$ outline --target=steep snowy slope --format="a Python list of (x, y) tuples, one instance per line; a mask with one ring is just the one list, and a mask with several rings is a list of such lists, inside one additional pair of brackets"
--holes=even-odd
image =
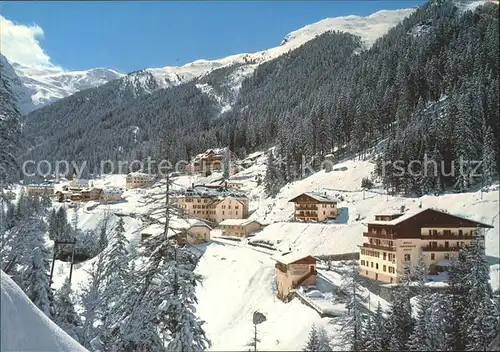
[(258, 310), (266, 315), (267, 321), (259, 325), (258, 332), (259, 343), (258, 350), (272, 350), (276, 351), (301, 350), (312, 325), (326, 326), (331, 319), (319, 317), (318, 313), (304, 305), (296, 299), (288, 303), (283, 303), (275, 297), (274, 271), (274, 261), (267, 255), (248, 248), (240, 248), (229, 245), (212, 243), (207, 248), (197, 268), (197, 273), (203, 276), (203, 284), (197, 288), (197, 296), (199, 300), (197, 314), (208, 323), (203, 327), (212, 342), (211, 351), (243, 351), (249, 349), (248, 344), (253, 336), (252, 316), (254, 311)]
[(82, 90), (94, 87), (99, 86), (112, 80), (120, 78), (125, 75), (111, 69), (101, 68), (97, 68), (84, 71), (65, 71), (56, 66), (29, 67), (18, 64), (13, 64), (14, 68), (20, 77), (23, 83), (33, 92), (31, 96), (33, 107), (28, 112), (47, 104), (75, 93)]
[(27, 87), (19, 77), (16, 73), (14, 69), (4, 55), (0, 54), (0, 74), (2, 78), (9, 86), (12, 93), (13, 98), (17, 101), (17, 107), (22, 116), (26, 114), (34, 109), (34, 105), (30, 97), (34, 94), (34, 91)]
[(66, 352), (87, 351), (68, 335), (38, 309), (8, 275), (1, 271), (1, 331), (0, 350), (7, 352), (31, 351)]

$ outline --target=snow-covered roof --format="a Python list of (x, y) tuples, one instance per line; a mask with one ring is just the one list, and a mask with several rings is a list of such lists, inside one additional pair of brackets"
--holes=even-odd
[(300, 260), (311, 256), (312, 257), (310, 254), (303, 252), (299, 251), (296, 251), (292, 252), (288, 252), (276, 254), (273, 258), (275, 260), (283, 264), (287, 265), (296, 262)]
[(152, 224), (142, 230), (141, 233), (155, 236), (158, 235), (163, 234), (164, 232), (164, 225), (162, 224)]
[(461, 216), (441, 211), (441, 210), (430, 207), (426, 207), (428, 208), (419, 209), (416, 211), (412, 211), (398, 217), (394, 219), (388, 221), (384, 221), (380, 220), (369, 221), (369, 224), (376, 225), (397, 225), (417, 215), (429, 210), (449, 215), (453, 217), (459, 218), (467, 221), (474, 222), (485, 227), (491, 227), (491, 225), (481, 223), (475, 220), (466, 218)]
[(298, 197), (301, 195), (306, 195), (322, 203), (337, 203), (340, 201), (337, 199), (329, 196), (323, 193), (315, 192), (305, 192), (289, 200), (292, 202)]
[(0, 351), (49, 351), (72, 352), (87, 351), (37, 308), (26, 295), (7, 274), (1, 271), (1, 325)]
[(26, 186), (26, 187), (33, 188), (54, 188), (54, 185), (52, 184), (29, 184), (27, 185)]
[(197, 227), (206, 227), (211, 230), (212, 228), (206, 223), (202, 221), (196, 220), (194, 221), (190, 221), (190, 227), (188, 228)]
[(127, 174), (127, 178), (128, 176), (137, 177), (148, 177), (152, 178), (155, 176), (146, 173), (137, 171), (138, 172), (131, 172)]
[(219, 225), (228, 226), (245, 226), (253, 222), (259, 223), (257, 221), (249, 219), (226, 219), (219, 223)]
[(206, 227), (211, 230), (212, 229), (208, 224), (203, 221), (196, 219), (179, 219), (172, 225), (176, 228), (180, 229), (187, 230), (193, 227)]
[(193, 158), (193, 161), (197, 161), (206, 157), (210, 154), (212, 153), (219, 156), (223, 156), (229, 149), (226, 147), (224, 148), (219, 148), (209, 149), (204, 152), (197, 155)]

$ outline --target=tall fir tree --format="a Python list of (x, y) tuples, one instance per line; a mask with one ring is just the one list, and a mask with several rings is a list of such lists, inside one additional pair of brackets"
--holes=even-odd
[(412, 310), (410, 302), (410, 268), (406, 265), (405, 265), (398, 285), (394, 287), (392, 294), (391, 315), (390, 313), (391, 325), (391, 337), (390, 346), (391, 350), (408, 350), (408, 344), (409, 338), (413, 330)]
[(346, 348), (352, 351), (359, 351), (364, 350), (363, 341), (364, 314), (363, 313), (366, 309), (363, 304), (367, 301), (367, 297), (364, 294), (363, 288), (358, 281), (359, 268), (354, 265), (350, 265), (343, 275), (343, 281), (342, 290), (347, 294), (346, 311), (342, 316), (341, 329), (342, 340), (344, 343)]
[(419, 262), (415, 268), (413, 276), (417, 283), (417, 296), (418, 302), (416, 307), (418, 311), (413, 331), (408, 342), (408, 346), (411, 350), (420, 351), (434, 351), (435, 349), (430, 338), (431, 324), (431, 296), (429, 288), (426, 286), (427, 276), (427, 268), (424, 262), (422, 252), (420, 255)]
[(25, 271), (24, 280), (26, 284), (25, 292), (31, 300), (44, 314), (50, 318), (52, 318), (54, 314), (54, 308), (53, 304), (54, 298), (50, 283), (49, 274), (49, 263), (47, 255), (47, 251), (38, 246), (33, 249), (31, 262), (27, 267)]
[(75, 309), (72, 297), (73, 293), (70, 282), (68, 277), (60, 289), (55, 292), (54, 299), (54, 322), (73, 338), (77, 341), (79, 341), (79, 330), (81, 327), (81, 320)]

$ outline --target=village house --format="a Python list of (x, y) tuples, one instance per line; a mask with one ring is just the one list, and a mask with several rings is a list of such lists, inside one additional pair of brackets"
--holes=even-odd
[(246, 237), (262, 228), (262, 225), (258, 222), (253, 220), (245, 219), (228, 219), (219, 223), (220, 228), (223, 236)]
[(178, 244), (182, 244), (186, 243), (190, 245), (195, 245), (211, 241), (210, 240), (210, 233), (212, 229), (209, 225), (202, 221), (190, 221), (190, 225), (184, 227), (181, 231), (176, 237)]
[(104, 189), (102, 193), (101, 202), (106, 203), (110, 203), (120, 201), (122, 198), (122, 194), (121, 190), (117, 189)]
[(306, 222), (320, 222), (337, 218), (337, 208), (338, 200), (330, 197), (324, 194), (313, 192), (305, 192), (288, 201), (295, 203), (294, 216), (295, 220)]
[(221, 171), (223, 163), (229, 153), (230, 162), (234, 163), (236, 159), (236, 155), (227, 148), (219, 148), (217, 149), (210, 149), (202, 153), (197, 155), (192, 159), (190, 165), (186, 166), (186, 171), (192, 172), (213, 171)]
[(471, 244), (477, 228), (480, 236), (484, 239), (485, 229), (493, 228), (492, 226), (430, 208), (426, 208), (415, 212), (404, 214), (377, 215), (375, 220), (367, 223), (367, 231), (362, 234), (367, 241), (360, 247), (360, 275), (370, 279), (390, 283), (397, 283), (404, 265), (414, 266), (418, 264), (421, 255), (426, 266), (434, 273), (446, 269), (450, 260), (457, 256), (460, 248)]
[(126, 188), (127, 190), (142, 186), (149, 185), (154, 180), (154, 176), (145, 173), (139, 172), (133, 172), (126, 175)]
[(54, 193), (54, 185), (52, 184), (31, 184), (24, 187), (24, 190), (27, 195), (38, 195), (47, 194), (52, 196)]
[(282, 300), (288, 300), (291, 292), (299, 286), (305, 286), (314, 285), (316, 282), (317, 271), (316, 270), (316, 259), (309, 255), (298, 252), (286, 252), (275, 256), (274, 259), (276, 261), (275, 268), (275, 279), (277, 290), (277, 297)]
[(82, 200), (85, 201), (95, 200), (99, 200), (102, 198), (103, 190), (100, 188), (87, 188), (82, 190), (81, 189), (80, 193), (82, 196)]
[(215, 196), (194, 194), (192, 195), (182, 195), (173, 198), (180, 210), (182, 210), (185, 215), (190, 215), (197, 218), (206, 220), (217, 224), (226, 219), (244, 219), (248, 217), (249, 199), (243, 196)]

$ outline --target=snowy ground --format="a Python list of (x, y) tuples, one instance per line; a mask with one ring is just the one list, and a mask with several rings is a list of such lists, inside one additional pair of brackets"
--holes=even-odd
[(46, 316), (43, 312), (38, 309), (18, 286), (1, 270), (1, 300), (1, 329), (0, 350), (7, 352), (32, 351), (53, 351), (68, 352), (87, 351), (81, 346)]
[(261, 350), (301, 350), (310, 328), (314, 324), (321, 326), (327, 325), (330, 319), (321, 317), (313, 310), (304, 305), (297, 300), (293, 300), (289, 303), (284, 303), (277, 299), (274, 282), (274, 262), (269, 255), (247, 248), (217, 243), (212, 243), (207, 249), (201, 260), (197, 270), (204, 278), (203, 284), (197, 289), (197, 295), (199, 300), (198, 311), (199, 316), (206, 321), (205, 330), (208, 336), (212, 341), (212, 351), (246, 350), (250, 349), (246, 345), (250, 342), (253, 335), (252, 314), (257, 310), (266, 315), (267, 321), (259, 326), (259, 337), (261, 341), (257, 347)]
[[(478, 191), (460, 194), (446, 194), (439, 197), (427, 196), (419, 198), (387, 197), (382, 189), (364, 193), (360, 188), (362, 177), (369, 177), (373, 169), (373, 164), (367, 161), (348, 160), (335, 166), (331, 172), (322, 171), (288, 185), (282, 189), (275, 199), (265, 198), (263, 185), (258, 185), (256, 175), (265, 176), (266, 155), (255, 153), (256, 159), (255, 164), (230, 178), (243, 184), (243, 191), (250, 197), (251, 218), (269, 225), (254, 235), (249, 241), (268, 240), (280, 251), (290, 247), (307, 251), (314, 255), (352, 253), (362, 241), (363, 224), (373, 219), (375, 214), (398, 212), (403, 204), (410, 211), (418, 209), (420, 203), (425, 207), (435, 207), (496, 226), (486, 232), (486, 251), (491, 263), (491, 281), (493, 288), (499, 287), (500, 275), (498, 260), (500, 248), (498, 217), (499, 210), (498, 187), (482, 194)], [(258, 347), (263, 350), (296, 350), (302, 348), (312, 324), (326, 327), (329, 334), (334, 338), (336, 330), (335, 319), (321, 318), (317, 312), (301, 303), (296, 299), (286, 304), (275, 298), (274, 279), (274, 263), (270, 258), (272, 251), (248, 246), (246, 239), (240, 243), (216, 238), (217, 230), (212, 235), (215, 239), (206, 247), (197, 269), (205, 278), (197, 293), (199, 299), (198, 314), (206, 323), (205, 329), (213, 343), (212, 350), (249, 350), (247, 345), (253, 334), (252, 315), (255, 310), (263, 312), (268, 318), (259, 328), (261, 342)], [(107, 206), (99, 205), (91, 210), (86, 210), (88, 204), (78, 207), (79, 228), (84, 229), (96, 229), (106, 212), (124, 214), (126, 236), (134, 248), (140, 240), (140, 232), (144, 225), (140, 218), (128, 215), (146, 213), (150, 208), (142, 203), (147, 195), (160, 190), (159, 186), (152, 189), (136, 189), (123, 192), (124, 201)], [(338, 204), (340, 216), (329, 224), (306, 224), (293, 222), (293, 204), (287, 201), (305, 191), (320, 191), (345, 199)], [(311, 294), (316, 304), (331, 305), (328, 287), (340, 286), (340, 274), (319, 268), (318, 292)], [(187, 188), (194, 184), (209, 183), (221, 177), (220, 172), (208, 177), (182, 175), (174, 178), (174, 189)], [(73, 274), (73, 288), (78, 291), (89, 275), (84, 271), (90, 268), (91, 260), (75, 266)], [(95, 186), (125, 188), (125, 175), (112, 175), (93, 182)], [(69, 273), (69, 264), (57, 261), (54, 277), (54, 288), (58, 288)], [(370, 306), (373, 310), (380, 300), (383, 306), (388, 303), (371, 294)], [(73, 210), (68, 209), (68, 219), (72, 218)]]

